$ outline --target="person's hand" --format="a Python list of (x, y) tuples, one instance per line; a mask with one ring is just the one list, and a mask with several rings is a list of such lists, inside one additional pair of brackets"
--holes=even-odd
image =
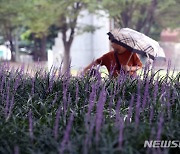
[(122, 68), (123, 70), (128, 72), (129, 70), (130, 72), (130, 66), (126, 65), (122, 65)]

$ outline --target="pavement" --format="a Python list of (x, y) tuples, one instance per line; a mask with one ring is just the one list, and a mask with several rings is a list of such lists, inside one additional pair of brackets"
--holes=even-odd
[(48, 70), (48, 67), (47, 62), (39, 62), (27, 63), (13, 62), (7, 61), (9, 62), (0, 62), (0, 65), (3, 66), (9, 70), (17, 70), (23, 68), (24, 72), (31, 76), (33, 76), (35, 72), (37, 72), (39, 70)]

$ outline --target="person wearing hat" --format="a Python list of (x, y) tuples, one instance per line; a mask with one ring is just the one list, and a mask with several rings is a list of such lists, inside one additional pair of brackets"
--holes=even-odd
[(107, 69), (109, 73), (110, 74), (114, 77), (117, 77), (119, 74), (121, 69), (122, 70), (132, 76), (136, 75), (136, 71), (142, 68), (142, 64), (139, 57), (138, 57), (136, 53), (131, 52), (125, 47), (121, 44), (119, 42), (116, 38), (118, 38), (119, 31), (116, 29), (115, 29), (108, 33), (110, 42), (111, 42), (111, 46), (113, 50), (105, 54), (101, 57), (97, 59), (84, 68), (83, 73), (85, 73), (93, 67), (97, 65), (106, 66)]

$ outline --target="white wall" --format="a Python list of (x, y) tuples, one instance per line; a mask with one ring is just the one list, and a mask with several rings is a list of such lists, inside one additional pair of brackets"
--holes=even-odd
[[(97, 58), (101, 56), (109, 51), (109, 42), (107, 34), (108, 31), (109, 33), (109, 26), (110, 22), (107, 16), (104, 12), (99, 12), (104, 16), (99, 17), (96, 15), (91, 15), (86, 11), (85, 11), (81, 13), (82, 17), (78, 19), (78, 26), (93, 25), (99, 27), (101, 27), (94, 32), (95, 33), (87, 33), (87, 32), (80, 35), (76, 35), (71, 48), (71, 63), (72, 69), (79, 69), (84, 67), (89, 64), (92, 60)], [(52, 51), (49, 51), (48, 57), (49, 68), (52, 65), (57, 67), (60, 66), (63, 56), (64, 49), (63, 48), (63, 44), (61, 38), (62, 37), (60, 33), (59, 33), (57, 38), (55, 40), (55, 44), (52, 49)]]
[[(171, 65), (172, 70), (174, 68), (178, 70), (180, 70), (180, 59), (179, 61), (180, 53), (180, 43), (166, 42), (160, 42), (160, 44), (164, 51), (167, 59), (167, 60), (168, 61), (166, 62), (170, 61)], [(167, 67), (167, 63), (166, 64), (166, 66), (163, 66), (166, 68)]]

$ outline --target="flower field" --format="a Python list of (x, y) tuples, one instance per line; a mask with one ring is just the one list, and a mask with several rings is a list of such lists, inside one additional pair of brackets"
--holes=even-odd
[(180, 72), (174, 76), (169, 74), (169, 69), (164, 76), (157, 75), (162, 71), (161, 70), (154, 72), (145, 68), (142, 74), (135, 78), (132, 78), (123, 74), (116, 79), (103, 77), (97, 72), (93, 77), (88, 74), (81, 76), (62, 75), (61, 73), (56, 73), (55, 69), (51, 69), (51, 73), (41, 70), (37, 71), (34, 76), (30, 76), (21, 68), (8, 71), (8, 65), (0, 65), (0, 153), (3, 154), (54, 154), (58, 153), (87, 154), (141, 154), (145, 153), (150, 154), (155, 153), (168, 154), (180, 153), (180, 147), (170, 148), (150, 148), (144, 147), (144, 142), (152, 140), (164, 140), (171, 141), (173, 140), (180, 141)]

